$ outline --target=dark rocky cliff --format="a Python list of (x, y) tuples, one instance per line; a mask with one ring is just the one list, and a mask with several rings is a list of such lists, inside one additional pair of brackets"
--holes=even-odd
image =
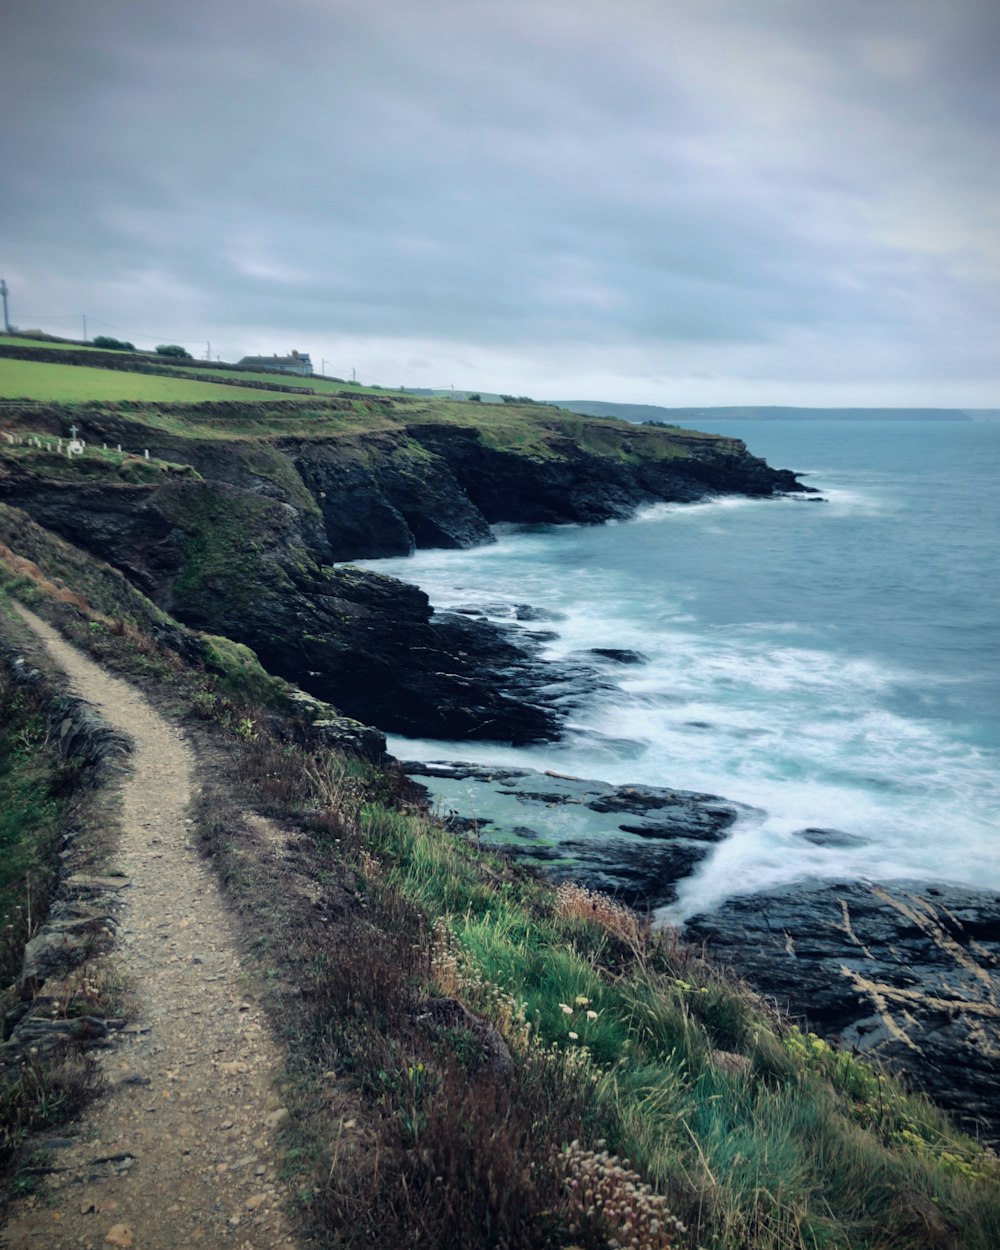
[(722, 493), (764, 497), (782, 493), (810, 493), (791, 471), (774, 469), (749, 453), (741, 440), (613, 422), (545, 415), (519, 426), (513, 419), (498, 429), (410, 415), (407, 411), (393, 425), (357, 422), (335, 435), (260, 439), (179, 436), (112, 413), (93, 414), (82, 425), (91, 438), (146, 448), (161, 460), (190, 464), (205, 480), (221, 481), (289, 503), (301, 514), (304, 535), (318, 560), (337, 561), (404, 555), (424, 547), (468, 547), (491, 541), (489, 526), (497, 522), (595, 523), (628, 516), (638, 507), (658, 502), (688, 502)]
[(736, 440), (541, 415), (483, 427), (406, 417), (388, 425), (383, 412), (353, 421), (340, 405), (331, 410), (341, 426), (331, 434), (281, 436), (225, 436), (225, 421), (212, 428), (201, 413), (188, 434), (174, 409), (169, 423), (108, 410), (74, 415), (88, 442), (148, 449), (152, 458), (119, 465), (85, 456), (76, 461), (25, 456), (0, 460), (1, 497), (47, 528), (112, 564), (179, 621), (249, 644), (267, 667), (354, 716), (391, 732), (447, 738), (484, 738), (521, 742), (555, 737), (563, 710), (593, 677), (580, 664), (555, 671), (532, 655), (530, 638), (482, 620), (433, 614), (425, 595), (395, 579), (333, 564), (355, 558), (407, 554), (417, 547), (467, 547), (493, 540), (488, 526), (497, 521), (590, 522), (625, 516), (642, 504), (724, 493), (767, 495), (804, 489), (790, 472), (772, 470)]

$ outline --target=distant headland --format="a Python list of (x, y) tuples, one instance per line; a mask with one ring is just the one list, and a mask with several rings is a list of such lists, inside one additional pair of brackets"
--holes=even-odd
[(822, 408), (781, 406), (676, 407), (583, 400), (561, 401), (554, 401), (558, 407), (584, 415), (614, 417), (634, 422), (658, 421), (664, 423), (729, 420), (774, 421), (830, 420), (847, 421), (936, 421), (959, 422), (1000, 419), (1000, 409), (975, 409), (878, 407)]

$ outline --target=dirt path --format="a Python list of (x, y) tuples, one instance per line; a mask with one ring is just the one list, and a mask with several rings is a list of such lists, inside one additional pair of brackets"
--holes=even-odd
[(119, 933), (118, 956), (133, 984), (136, 1009), (118, 1045), (98, 1054), (109, 1089), (68, 1132), (73, 1138), (52, 1159), (57, 1168), (46, 1195), (17, 1203), (0, 1241), (9, 1250), (131, 1246), (136, 1250), (179, 1250), (223, 1245), (249, 1250), (293, 1248), (281, 1209), (286, 1196), (272, 1152), (275, 1131), (286, 1116), (272, 1088), (279, 1058), (260, 1007), (242, 992), (239, 941), (215, 882), (190, 840), (186, 810), (192, 794), (194, 758), (177, 729), (166, 723), (130, 685), (107, 674), (60, 638), (46, 623), (24, 610), (20, 612), (80, 694), (110, 723), (134, 738), (133, 773), (123, 786), (123, 831), (116, 863), (131, 879)]

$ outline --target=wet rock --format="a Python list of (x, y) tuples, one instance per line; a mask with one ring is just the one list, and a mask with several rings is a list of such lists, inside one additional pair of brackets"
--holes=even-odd
[(648, 657), (642, 653), (632, 650), (626, 649), (597, 647), (589, 649), (589, 654), (621, 665), (636, 665), (648, 662)]
[(796, 832), (793, 836), (798, 837), (815, 845), (823, 847), (845, 848), (869, 844), (867, 838), (835, 829), (819, 828), (807, 828)]
[(617, 455), (596, 454), (553, 425), (548, 443), (549, 455), (536, 456), (490, 447), (475, 429), (415, 420), (407, 425), (408, 436), (446, 463), (468, 499), (489, 523), (596, 523), (629, 516), (640, 506), (661, 501), (687, 502), (717, 494), (735, 493), (758, 496), (807, 491), (791, 472), (771, 469), (764, 461), (750, 455), (739, 439), (709, 440), (694, 433), (670, 432), (675, 446), (682, 443), (687, 454), (668, 458), (648, 453), (650, 431), (607, 426), (608, 437), (618, 440)]
[(564, 614), (553, 610), (542, 608), (527, 604), (519, 604), (514, 606), (514, 616), (518, 621), (539, 622), (556, 622), (564, 619)]
[[(570, 862), (563, 860), (546, 868), (546, 875), (557, 882), (570, 881), (592, 890), (612, 895), (618, 900), (641, 911), (650, 911), (676, 901), (678, 883), (690, 874), (709, 853), (707, 846), (677, 838), (650, 845), (619, 839), (570, 840), (560, 844), (561, 854), (573, 856)], [(514, 854), (518, 854), (517, 847), (510, 847)]]
[(620, 829), (645, 838), (670, 838), (681, 837), (710, 842), (720, 841), (739, 817), (750, 815), (754, 810), (744, 805), (703, 793), (676, 791), (645, 786), (620, 786), (587, 804), (594, 811), (634, 815), (642, 819), (619, 822)]
[[(448, 827), (467, 830), (517, 857), (541, 865), (547, 876), (559, 881), (568, 880), (610, 894), (642, 910), (656, 909), (677, 899), (676, 885), (710, 853), (710, 845), (723, 839), (737, 819), (758, 815), (748, 807), (711, 795), (638, 785), (622, 786), (550, 772), (459, 763), (404, 763), (408, 775), (425, 778), (436, 799), (449, 808)], [(499, 815), (493, 797), (507, 803), (509, 818)], [(449, 782), (463, 782), (457, 793), (446, 787)], [(483, 797), (476, 796), (477, 786), (483, 786)], [(479, 815), (467, 816), (463, 806)]]
[(484, 616), (496, 619), (523, 622), (549, 622), (563, 619), (562, 614), (527, 604), (513, 604), (503, 601), (483, 601), (476, 603), (461, 604), (451, 607), (450, 611), (469, 616)]
[(728, 901), (712, 911), (688, 920), (687, 936), (706, 943), (712, 956), (729, 964), (764, 994), (776, 997), (827, 1039), (886, 1061), (968, 1127), (996, 1140), (1000, 1135), (1000, 895), (915, 881), (884, 884), (809, 882)]

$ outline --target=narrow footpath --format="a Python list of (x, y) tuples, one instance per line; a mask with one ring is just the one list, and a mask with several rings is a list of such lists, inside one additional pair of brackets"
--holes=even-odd
[(122, 841), (114, 863), (129, 879), (115, 956), (131, 986), (130, 1020), (113, 1047), (96, 1053), (108, 1090), (72, 1125), (51, 1157), (54, 1170), (43, 1193), (17, 1202), (0, 1239), (5, 1250), (132, 1247), (136, 1250), (181, 1250), (225, 1245), (237, 1250), (296, 1250), (282, 1209), (287, 1198), (274, 1153), (275, 1137), (287, 1115), (274, 1090), (280, 1059), (261, 1007), (248, 996), (242, 982), (239, 937), (212, 875), (191, 840), (187, 810), (193, 789), (194, 757), (177, 729), (166, 722), (132, 686), (104, 672), (29, 611), (18, 609), (54, 661), (67, 674), (74, 689), (112, 725), (133, 738), (132, 772), (123, 784)]

